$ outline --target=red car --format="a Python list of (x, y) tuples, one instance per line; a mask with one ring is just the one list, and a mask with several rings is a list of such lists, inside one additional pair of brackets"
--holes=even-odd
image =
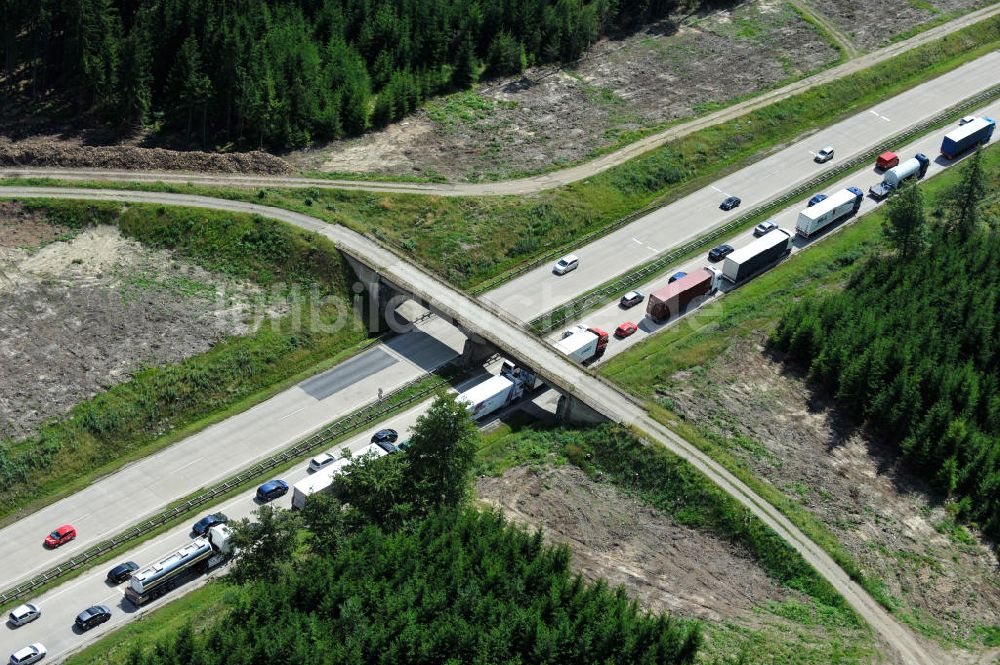
[(59, 527), (47, 536), (44, 541), (45, 545), (50, 548), (56, 548), (74, 539), (77, 535), (75, 528), (70, 525), (64, 525)]
[(625, 322), (618, 326), (615, 331), (615, 337), (624, 338), (634, 334), (637, 330), (637, 325), (632, 322)]

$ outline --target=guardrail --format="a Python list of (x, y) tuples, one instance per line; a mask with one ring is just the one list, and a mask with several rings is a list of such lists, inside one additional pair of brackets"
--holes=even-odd
[[(449, 364), (414, 379), (385, 395), (378, 401), (367, 405), (337, 420), (311, 435), (177, 506), (165, 510), (92, 547), (63, 563), (53, 567), (20, 584), (0, 592), (0, 605), (22, 597), (38, 588), (67, 574), (177, 518), (197, 507), (209, 503), (250, 480), (262, 477), (276, 467), (299, 458), (341, 436), (374, 423), (392, 411), (425, 399), (445, 385), (443, 376), (454, 366)], [(432, 376), (439, 376), (441, 380), (425, 387), (400, 400), (394, 399)]]
[[(742, 227), (751, 219), (781, 207), (813, 190), (820, 185), (870, 162), (882, 152), (928, 131), (936, 126), (963, 115), (968, 110), (1000, 96), (1000, 85), (996, 85), (888, 139), (879, 147), (865, 152), (780, 195), (695, 239), (662, 255), (633, 271), (599, 287), (595, 290), (577, 297), (532, 320), (529, 325), (530, 329), (540, 334), (544, 334), (625, 292), (668, 267), (684, 256), (713, 244)], [(661, 201), (617, 221), (604, 232), (589, 234), (579, 245), (585, 244), (595, 237), (616, 229), (665, 205), (667, 201)], [(550, 259), (536, 261), (521, 272), (525, 272)]]

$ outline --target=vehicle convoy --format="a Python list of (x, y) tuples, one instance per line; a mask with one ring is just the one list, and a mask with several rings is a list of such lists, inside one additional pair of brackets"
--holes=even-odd
[(204, 573), (224, 563), (232, 553), (230, 543), (231, 532), (227, 525), (221, 524), (210, 528), (207, 535), (195, 538), (183, 547), (163, 557), (149, 566), (133, 574), (125, 590), (125, 597), (136, 606), (140, 606), (163, 595), (187, 579)]
[(803, 237), (807, 238), (826, 227), (844, 218), (857, 212), (861, 205), (863, 198), (863, 192), (854, 186), (837, 191), (815, 205), (809, 206), (799, 213), (796, 225), (796, 232)]
[(996, 123), (993, 119), (986, 117), (972, 119), (962, 124), (957, 128), (946, 134), (943, 140), (940, 152), (948, 160), (954, 159), (977, 145), (988, 143), (993, 135)]
[(777, 261), (791, 250), (793, 235), (784, 229), (779, 228), (774, 231), (737, 250), (726, 257), (722, 272), (724, 277), (733, 283), (738, 283), (751, 277)]
[(588, 327), (588, 328), (576, 331), (561, 340), (555, 345), (557, 349), (571, 359), (584, 364), (599, 358), (605, 352), (608, 342), (608, 333), (596, 327)]
[(371, 443), (357, 451), (350, 457), (339, 457), (333, 455), (335, 461), (322, 469), (293, 485), (292, 490), (292, 509), (304, 509), (307, 497), (326, 491), (332, 491), (333, 482), (336, 477), (344, 472), (359, 458), (372, 454), (379, 457), (389, 454), (380, 444)]
[(500, 373), (458, 395), (457, 400), (466, 404), (469, 415), (474, 419), (483, 418), (505, 407), (519, 399), (542, 383), (535, 373), (515, 365), (507, 360), (503, 362)]
[(703, 295), (715, 293), (721, 284), (722, 272), (712, 267), (705, 267), (669, 284), (664, 287), (650, 294), (647, 305), (646, 315), (655, 322), (661, 322), (682, 312), (692, 300)]
[(869, 188), (869, 194), (876, 199), (882, 199), (894, 190), (899, 188), (904, 181), (912, 177), (922, 178), (926, 173), (930, 163), (929, 157), (921, 153), (917, 153), (914, 158), (909, 159), (886, 171), (882, 182)]

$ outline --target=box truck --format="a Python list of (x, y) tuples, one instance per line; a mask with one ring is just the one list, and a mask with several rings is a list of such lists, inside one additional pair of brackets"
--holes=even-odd
[(882, 199), (908, 179), (912, 177), (922, 178), (926, 173), (930, 163), (929, 158), (921, 153), (917, 153), (914, 157), (886, 171), (882, 182), (869, 188), (869, 194), (876, 199)]
[(600, 357), (605, 352), (608, 341), (608, 333), (598, 328), (591, 327), (586, 329), (577, 331), (557, 342), (556, 346), (558, 350), (577, 362), (585, 363)]
[(784, 229), (778, 228), (744, 247), (735, 251), (726, 257), (723, 269), (723, 276), (733, 283), (738, 283), (756, 274), (777, 261), (789, 251), (792, 245), (793, 235)]
[(317, 493), (330, 491), (336, 477), (344, 472), (356, 460), (370, 454), (380, 457), (389, 454), (377, 444), (370, 444), (353, 453), (351, 458), (341, 457), (330, 465), (294, 484), (292, 490), (292, 508), (299, 509), (304, 509), (307, 498)]
[(796, 232), (803, 237), (807, 238), (826, 227), (844, 218), (857, 212), (863, 199), (863, 192), (854, 186), (838, 191), (812, 206), (806, 208), (800, 212), (796, 225)]
[(534, 373), (524, 368), (518, 367), (505, 360), (502, 366), (500, 373), (460, 394), (457, 399), (467, 405), (468, 412), (473, 419), (483, 418), (505, 407), (523, 397), (525, 393), (539, 386), (541, 382)]
[(680, 313), (696, 298), (703, 295), (715, 293), (718, 289), (721, 282), (722, 272), (712, 267), (704, 267), (677, 280), (650, 294), (647, 304), (647, 316), (655, 322), (662, 322)]
[(970, 122), (964, 124), (945, 135), (940, 152), (946, 159), (951, 160), (977, 145), (989, 143), (995, 128), (995, 121), (987, 117), (974, 119)]

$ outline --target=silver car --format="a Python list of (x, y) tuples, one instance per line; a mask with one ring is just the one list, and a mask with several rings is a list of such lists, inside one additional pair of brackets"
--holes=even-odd
[(17, 651), (11, 655), (9, 661), (10, 665), (27, 665), (38, 662), (45, 656), (47, 652), (43, 644), (39, 643), (35, 643)]
[(12, 626), (16, 627), (24, 625), (38, 619), (41, 615), (40, 609), (34, 603), (26, 603), (15, 608), (10, 612), (8, 621)]
[(338, 459), (336, 455), (328, 452), (324, 452), (310, 459), (309, 470), (315, 472), (333, 463)]
[(818, 163), (823, 163), (831, 160), (834, 155), (834, 148), (828, 145), (823, 148), (817, 152), (813, 160)]

